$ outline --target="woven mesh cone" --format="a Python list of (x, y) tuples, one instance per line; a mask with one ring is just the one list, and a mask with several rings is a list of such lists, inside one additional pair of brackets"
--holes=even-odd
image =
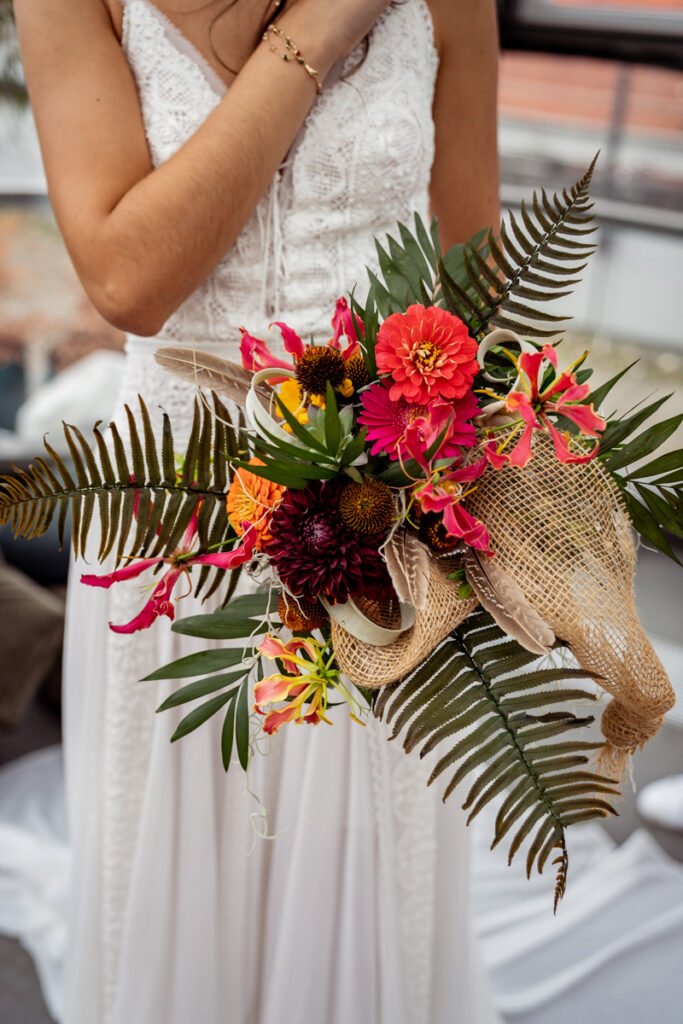
[(584, 465), (564, 465), (556, 459), (551, 439), (539, 433), (534, 438), (534, 456), (526, 468), (489, 469), (468, 499), (468, 509), (488, 526), (497, 562), (516, 580), (530, 602), (560, 638), (568, 644), (579, 663), (613, 698), (603, 713), (601, 725), (606, 741), (605, 757), (622, 769), (628, 756), (658, 731), (666, 711), (674, 705), (674, 694), (667, 675), (639, 621), (634, 598), (635, 554), (632, 529), (615, 482), (596, 460)]
[(417, 610), (415, 625), (388, 646), (378, 647), (362, 642), (332, 620), (332, 641), (339, 669), (356, 685), (374, 689), (396, 682), (421, 663), (441, 641), (466, 618), (477, 605), (475, 599), (463, 600), (458, 596), (459, 584), (448, 579), (446, 566), (443, 570), (433, 558), (430, 562), (430, 577), (425, 610)]

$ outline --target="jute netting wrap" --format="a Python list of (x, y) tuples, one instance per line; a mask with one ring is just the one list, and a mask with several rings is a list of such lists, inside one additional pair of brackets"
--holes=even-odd
[(675, 697), (667, 675), (639, 621), (634, 599), (635, 553), (632, 528), (615, 482), (597, 460), (581, 465), (567, 465), (557, 461), (551, 440), (545, 435), (536, 434), (533, 458), (524, 469), (507, 467), (498, 471), (489, 469), (467, 501), (468, 509), (485, 523), (490, 532), (495, 557), (501, 567), (515, 579), (534, 608), (561, 639), (567, 643), (584, 671), (595, 678), (613, 698), (604, 711), (601, 725), (607, 744), (605, 753), (623, 766), (626, 756), (656, 734)]
[[(462, 600), (458, 595), (460, 584), (446, 578), (454, 566), (431, 559), (429, 563), (429, 580), (425, 609), (417, 609), (415, 624), (388, 646), (377, 647), (362, 641), (332, 620), (332, 639), (337, 662), (342, 672), (357, 685), (374, 689), (396, 682), (420, 664), (451, 631), (461, 624), (477, 605), (477, 600)], [(396, 625), (390, 621), (391, 609), (387, 607), (380, 609), (362, 608), (368, 617), (387, 626)]]

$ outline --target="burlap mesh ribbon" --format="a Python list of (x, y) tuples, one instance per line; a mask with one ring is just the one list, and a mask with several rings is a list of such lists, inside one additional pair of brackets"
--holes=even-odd
[[(425, 609), (416, 611), (416, 623), (389, 646), (378, 647), (361, 641), (332, 620), (332, 639), (338, 666), (355, 684), (374, 689), (396, 682), (421, 663), (442, 640), (466, 618), (477, 605), (476, 600), (463, 600), (458, 596), (459, 584), (447, 578), (450, 566), (432, 559), (429, 566), (430, 577)], [(384, 608), (383, 625), (392, 625), (386, 619), (387, 609)], [(365, 609), (367, 615), (372, 610)], [(372, 614), (373, 620), (379, 617)]]
[[(597, 460), (579, 466), (558, 462), (550, 438), (539, 433), (534, 440), (534, 457), (525, 468), (488, 469), (467, 501), (468, 509), (488, 526), (497, 563), (517, 582), (531, 604), (561, 640), (568, 644), (584, 671), (595, 678), (613, 698), (604, 711), (601, 724), (606, 743), (603, 755), (615, 771), (622, 770), (630, 753), (656, 734), (674, 701), (674, 692), (664, 669), (640, 623), (634, 600), (635, 554), (632, 529), (616, 484)], [(388, 647), (378, 648), (360, 641), (337, 624), (332, 625), (333, 642), (340, 668), (357, 684), (374, 689), (397, 681), (417, 666), (476, 606), (476, 601), (458, 598), (458, 585), (448, 579), (443, 564), (432, 559), (427, 604), (417, 615), (416, 625)]]
[(606, 741), (606, 755), (612, 757), (616, 768), (622, 768), (628, 755), (657, 733), (666, 712), (674, 705), (674, 692), (665, 671), (639, 621), (634, 598), (635, 554), (632, 529), (616, 484), (597, 460), (581, 465), (566, 465), (557, 460), (550, 437), (538, 433), (534, 440), (534, 456), (525, 469), (488, 470), (468, 501), (468, 509), (487, 524), (498, 564), (515, 579), (536, 611), (544, 618), (559, 638), (567, 643), (580, 664), (613, 698), (603, 713), (601, 725)]

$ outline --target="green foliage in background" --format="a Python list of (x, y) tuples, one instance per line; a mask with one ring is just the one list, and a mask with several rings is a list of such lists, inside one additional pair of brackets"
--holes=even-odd
[(14, 23), (12, 0), (0, 0), (0, 103), (7, 103), (17, 106), (24, 106), (27, 102), (27, 95), (20, 64), (19, 53)]

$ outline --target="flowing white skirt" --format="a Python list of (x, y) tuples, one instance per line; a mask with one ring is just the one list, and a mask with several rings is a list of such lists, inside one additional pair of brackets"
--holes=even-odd
[[(220, 759), (220, 716), (173, 746), (169, 738), (188, 707), (155, 715), (155, 710), (176, 685), (140, 681), (153, 669), (209, 644), (173, 634), (166, 619), (134, 637), (113, 635), (106, 623), (131, 619), (145, 599), (138, 580), (101, 591), (79, 585), (83, 563), (76, 565), (69, 588), (66, 659), (66, 779), (73, 861), (65, 1024), (403, 1024), (493, 1024), (496, 1018), (471, 926), (468, 902), (468, 843), (463, 817), (455, 799), (444, 808), (436, 788), (426, 789), (427, 768), (388, 740), (380, 722), (358, 727), (339, 707), (332, 727), (287, 727), (254, 757), (247, 780), (236, 764), (226, 777)], [(122, 398), (130, 402), (141, 389), (150, 405), (170, 398), (147, 350), (131, 352)], [(192, 403), (174, 384), (175, 410)], [(200, 610), (191, 598), (178, 609), (181, 616)]]

